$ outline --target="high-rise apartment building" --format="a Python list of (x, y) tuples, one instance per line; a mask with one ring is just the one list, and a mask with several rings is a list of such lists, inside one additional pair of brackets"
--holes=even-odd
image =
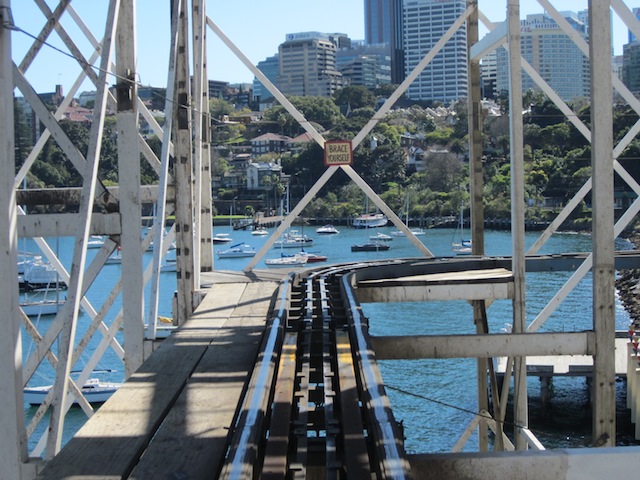
[(497, 94), (496, 90), (497, 68), (497, 51), (493, 50), (486, 55), (481, 61), (480, 65), (481, 81), (481, 90), (483, 98), (491, 99), (495, 99)]
[[(546, 13), (527, 15), (526, 20), (521, 20), (521, 50), (523, 58), (534, 67), (538, 73), (564, 101), (590, 96), (590, 85), (589, 62), (577, 45), (564, 33), (553, 19)], [(588, 25), (584, 22), (589, 20), (586, 12), (577, 13), (564, 10), (562, 14), (572, 27), (576, 31), (586, 40), (588, 39)], [(498, 67), (497, 88), (498, 92), (508, 90), (508, 57), (505, 49), (498, 49)], [(523, 72), (523, 90), (538, 88), (531, 78)]]
[[(405, 68), (405, 76), (412, 71), (466, 9), (466, 0), (403, 0), (403, 37)], [(416, 100), (451, 102), (467, 96), (467, 52), (466, 25), (464, 23), (407, 90), (407, 97)]]
[[(279, 69), (279, 59), (277, 54), (276, 54), (258, 63), (256, 66), (267, 78), (273, 85), (277, 84)], [(261, 82), (256, 78), (253, 79), (253, 94), (254, 100), (263, 100), (273, 96)]]
[(354, 42), (351, 48), (342, 48), (337, 50), (337, 68), (351, 85), (361, 85), (372, 89), (382, 84), (387, 84), (391, 83), (391, 61), (388, 49), (384, 44), (365, 45), (360, 42)]
[(403, 0), (365, 0), (364, 4), (365, 26), (365, 43), (368, 45), (385, 45), (388, 50), (388, 54), (391, 59), (391, 81), (394, 83), (401, 83), (404, 79), (404, 60), (402, 26), (402, 8)]
[(329, 97), (338, 89), (346, 85), (341, 73), (337, 70), (336, 55), (337, 48), (341, 46), (349, 46), (350, 42), (347, 36), (343, 34), (326, 34), (318, 32), (303, 32), (305, 33), (288, 34), (285, 42), (279, 46), (279, 62), (278, 87), (284, 94), (302, 96), (318, 96)]
[[(629, 29), (628, 36), (629, 43), (624, 45), (623, 48), (621, 78), (626, 87), (633, 93), (636, 94), (640, 93), (640, 42), (634, 34)], [(640, 20), (640, 8), (635, 8), (632, 10), (635, 17)]]

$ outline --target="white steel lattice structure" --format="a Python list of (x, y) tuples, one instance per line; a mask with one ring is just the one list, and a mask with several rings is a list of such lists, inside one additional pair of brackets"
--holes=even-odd
[[(135, 0), (110, 0), (102, 32), (92, 33), (73, 8), (71, 0), (61, 0), (53, 11), (41, 0), (34, 1), (48, 19), (26, 57), (13, 59), (10, 40), (17, 30), (11, 19), (11, 0), (0, 0), (0, 156), (4, 188), (0, 189), (0, 263), (4, 276), (1, 290), (5, 330), (0, 339), (3, 438), (0, 442), (0, 462), (8, 479), (35, 478), (35, 467), (29, 456), (53, 457), (60, 449), (65, 416), (75, 396), (88, 417), (94, 411), (79, 391), (108, 348), (122, 360), (126, 378), (137, 369), (151, 352), (156, 335), (161, 262), (174, 238), (177, 245), (177, 287), (173, 323), (183, 324), (198, 303), (201, 272), (212, 271), (210, 166), (208, 120), (206, 35), (213, 33), (239, 58), (321, 147), (325, 139), (248, 59), (215, 23), (215, 7), (207, 11), (206, 0), (173, 0), (164, 126), (160, 126), (137, 96)], [(460, 27), (466, 26), (469, 51), (469, 140), (474, 255), (484, 254), (482, 195), (482, 124), (479, 87), (479, 59), (496, 48), (506, 48), (509, 56), (513, 249), (512, 267), (516, 289), (513, 307), (513, 333), (531, 333), (531, 343), (536, 344), (535, 332), (588, 271), (593, 271), (593, 325), (595, 349), (593, 436), (603, 445), (612, 446), (615, 438), (615, 392), (613, 381), (614, 238), (634, 219), (640, 208), (640, 187), (616, 159), (640, 131), (639, 120), (619, 144), (613, 146), (611, 109), (613, 88), (640, 114), (640, 103), (611, 72), (609, 12), (619, 16), (640, 39), (640, 24), (622, 0), (590, 1), (590, 42), (578, 37), (549, 0), (538, 1), (591, 60), (592, 119), (590, 129), (520, 56), (519, 0), (506, 1), (507, 21), (495, 26), (481, 13), (482, 2), (468, 0), (465, 10), (352, 141), (355, 150)], [(524, 249), (524, 191), (521, 69), (528, 74), (592, 145), (592, 176), (528, 252)], [(526, 254), (536, 253), (590, 191), (594, 203), (593, 251), (567, 283), (528, 326), (525, 317), (524, 279)], [(18, 237), (32, 237), (68, 286), (67, 302), (43, 336), (20, 309), (17, 278)], [(68, 52), (78, 60), (79, 78), (55, 112), (49, 112), (28, 81), (28, 69), (35, 56), (48, 54), (41, 44), (54, 34), (62, 39)], [(62, 191), (37, 191), (18, 192), (30, 167), (49, 137), (53, 138), (81, 177), (81, 187)], [(329, 166), (245, 269), (250, 272), (337, 170), (342, 169), (426, 257), (433, 254), (363, 180), (351, 166)], [(81, 152), (59, 125), (60, 118), (85, 77), (94, 82), (97, 93), (87, 153)], [(14, 165), (13, 87), (22, 93), (46, 129), (16, 175)], [(105, 188), (98, 174), (104, 122), (108, 108), (116, 112), (119, 186)], [(536, 444), (528, 430), (525, 358), (512, 358), (516, 412), (515, 449), (522, 450)], [(42, 363), (49, 363), (56, 372), (54, 387), (34, 418), (25, 426), (22, 391)], [(84, 295), (116, 248), (122, 248), (122, 276), (102, 305), (92, 305)], [(639, 197), (616, 223), (613, 219), (613, 172), (625, 180)], [(72, 213), (29, 215), (17, 205), (29, 204), (36, 195), (67, 206)], [(73, 259), (68, 271), (44, 237), (74, 237)], [(138, 134), (139, 119), (144, 118), (163, 143), (159, 158)], [(64, 13), (78, 26), (92, 50), (83, 53), (60, 20)], [(146, 236), (140, 237), (143, 203), (155, 203), (155, 223)], [(503, 424), (504, 417), (475, 423), (469, 428), (480, 428), (480, 450), (488, 450), (488, 428)], [(159, 177), (157, 185), (141, 186), (139, 159), (141, 154)], [(33, 452), (27, 452), (27, 441), (49, 411), (49, 424)], [(109, 237), (90, 262), (87, 255), (88, 238), (94, 234)], [(98, 344), (78, 376), (70, 376), (90, 340)], [(482, 373), (478, 381), (478, 411), (487, 411), (487, 384)], [(21, 324), (38, 347), (23, 359)], [(474, 315), (479, 333), (486, 333), (482, 320), (486, 305), (475, 300)], [(91, 318), (91, 325), (82, 336), (76, 335), (80, 308)], [(123, 307), (109, 324), (104, 320), (120, 293)], [(142, 256), (153, 240), (154, 261), (144, 269)], [(175, 226), (166, 233), (164, 219), (174, 212)], [(491, 32), (479, 41), (479, 21)], [(478, 372), (487, 372), (487, 360), (478, 358)], [(496, 448), (507, 448), (502, 434), (497, 434)], [(145, 303), (144, 290), (150, 284), (151, 300)], [(122, 327), (123, 345), (114, 337)]]

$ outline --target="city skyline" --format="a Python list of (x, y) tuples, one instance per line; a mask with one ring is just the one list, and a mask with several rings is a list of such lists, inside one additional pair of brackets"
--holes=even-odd
[[(216, 9), (209, 5), (208, 15), (245, 54), (254, 65), (275, 54), (288, 33), (311, 31), (346, 33), (352, 40), (365, 40), (364, 2), (360, 0), (326, 0), (321, 8), (311, 14), (308, 9), (301, 9), (298, 2), (283, 0), (266, 4), (259, 0), (246, 0), (243, 5), (251, 13), (239, 22), (237, 13), (230, 9)], [(137, 4), (138, 44), (138, 80), (141, 85), (166, 86), (169, 33), (168, 1), (159, 6), (155, 0), (139, 0)], [(63, 54), (45, 46), (25, 75), (38, 92), (54, 91), (56, 83), (62, 85), (64, 93), (71, 87), (80, 70), (76, 62)], [(252, 83), (253, 75), (209, 29), (207, 50), (208, 56), (209, 79), (235, 83)], [(29, 34), (37, 35), (46, 20), (34, 3), (14, 0), (11, 6), (15, 25)], [(99, 23), (104, 22), (107, 1), (101, 2), (97, 9), (95, 0), (77, 0), (71, 4), (96, 35), (105, 27)], [(504, 20), (506, 4), (492, 0), (479, 0), (479, 7), (492, 22)], [(23, 32), (15, 31), (12, 36), (14, 61), (19, 64), (33, 40)], [(614, 50), (616, 55), (622, 55), (622, 46), (627, 40), (627, 29), (614, 12), (613, 16)], [(552, 5), (559, 10), (578, 11), (587, 8), (587, 0), (553, 0)], [(87, 43), (80, 42), (81, 34), (66, 13), (62, 22), (88, 58), (91, 50)], [(520, 8), (522, 18), (531, 13), (541, 13), (544, 9), (536, 2), (523, 2)], [(50, 38), (50, 43), (59, 48), (66, 48), (54, 33)], [(89, 82), (85, 82), (79, 91), (95, 89)], [(640, 2), (624, 0), (631, 9)], [(57, 2), (49, 1), (50, 8), (55, 8)]]

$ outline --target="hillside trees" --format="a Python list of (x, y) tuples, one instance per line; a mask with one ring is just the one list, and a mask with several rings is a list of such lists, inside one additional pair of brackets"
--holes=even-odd
[[(340, 116), (340, 112), (338, 107), (331, 99), (322, 97), (308, 97), (292, 96), (289, 100), (304, 116), (308, 121), (318, 123), (326, 130), (331, 129)], [(265, 111), (264, 116), (265, 121), (278, 123), (281, 127), (282, 133), (287, 136), (294, 137), (300, 134), (304, 131), (298, 123), (280, 104)]]
[(363, 86), (359, 85), (349, 85), (338, 90), (334, 93), (333, 98), (334, 103), (339, 106), (348, 105), (353, 110), (364, 108), (374, 108), (376, 101), (376, 96), (370, 90)]

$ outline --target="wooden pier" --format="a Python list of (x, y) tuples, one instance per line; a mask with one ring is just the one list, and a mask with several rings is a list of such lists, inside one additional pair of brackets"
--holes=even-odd
[(254, 366), (266, 319), (273, 305), (279, 276), (266, 274), (210, 276), (214, 284), (189, 320), (162, 343), (142, 366), (92, 417), (43, 471), (40, 478), (157, 478), (158, 472), (166, 472), (174, 478), (215, 478), (214, 474), (226, 452), (228, 435), (249, 374)]

